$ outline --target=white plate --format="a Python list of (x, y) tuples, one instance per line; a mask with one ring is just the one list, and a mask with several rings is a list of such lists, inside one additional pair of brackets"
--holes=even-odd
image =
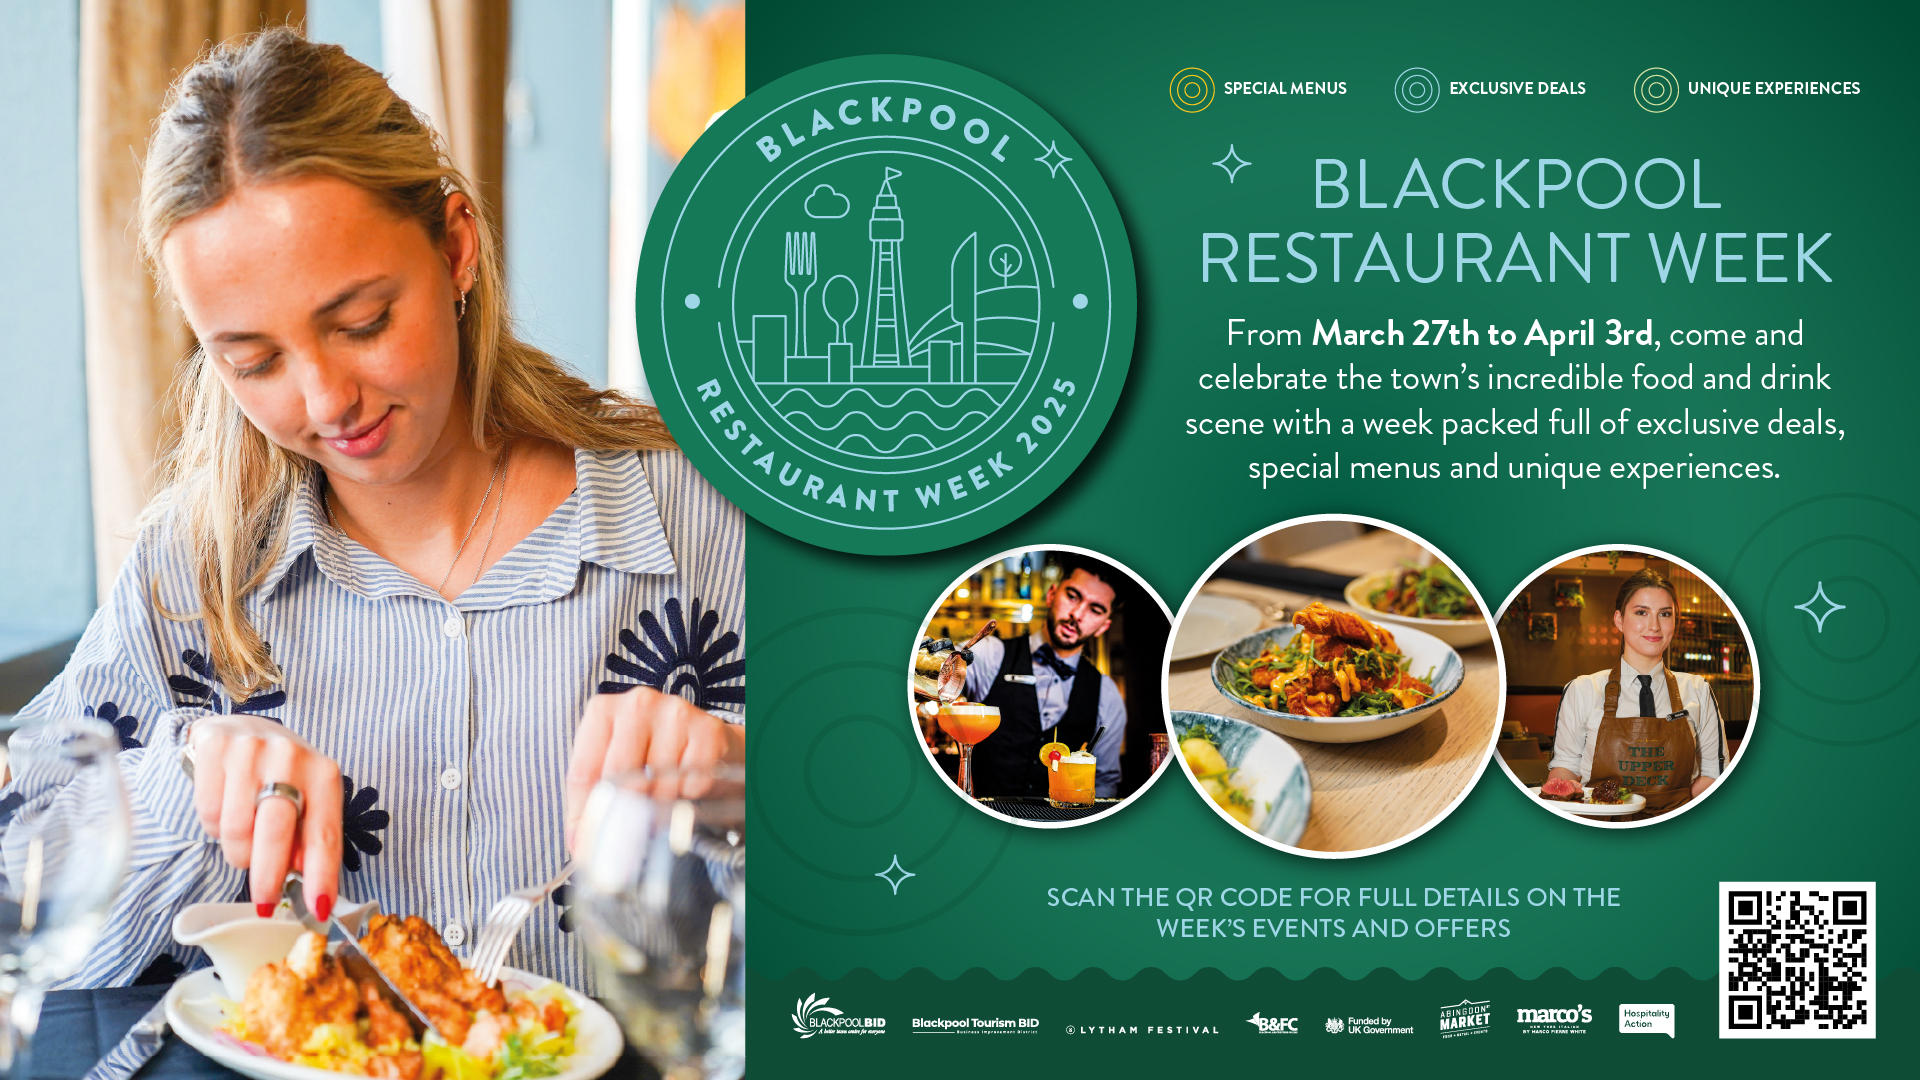
[[(1620, 804), (1569, 803), (1557, 800), (1545, 800), (1540, 797), (1540, 786), (1535, 785), (1527, 789), (1537, 802), (1552, 809), (1572, 815), (1601, 817), (1626, 816), (1644, 810), (1646, 803), (1644, 796), (1634, 793), (1628, 802)], [(1583, 794), (1590, 798), (1593, 790), (1592, 786), (1583, 786)]]
[(1171, 659), (1178, 661), (1203, 657), (1217, 652), (1257, 629), (1262, 621), (1261, 612), (1249, 602), (1237, 598), (1204, 592), (1195, 597), (1176, 632)]
[[(256, 1080), (337, 1080), (345, 1074), (282, 1062), (218, 1029), (227, 1020), (221, 1001), (222, 987), (215, 970), (207, 968), (190, 973), (176, 981), (165, 998), (167, 1023), (184, 1041), (216, 1062)], [(568, 988), (566, 994), (577, 1009), (575, 1052), (567, 1061), (567, 1067), (551, 1080), (593, 1080), (607, 1072), (619, 1058), (624, 1040), (615, 1019), (596, 1002)], [(501, 980), (509, 989), (538, 990), (551, 981), (516, 969), (502, 967)]]
[(1264, 629), (1233, 644), (1215, 657), (1210, 671), (1215, 687), (1223, 699), (1249, 714), (1256, 724), (1292, 738), (1321, 743), (1352, 743), (1377, 739), (1396, 734), (1425, 720), (1464, 683), (1464, 665), (1457, 652), (1449, 645), (1411, 626), (1394, 629), (1394, 636), (1401, 653), (1408, 658), (1408, 671), (1423, 679), (1431, 671), (1435, 696), (1415, 707), (1382, 714), (1353, 717), (1319, 717), (1299, 715), (1257, 706), (1238, 698), (1227, 690), (1230, 672), (1229, 661), (1259, 655), (1269, 642), (1285, 643), (1301, 629), (1292, 624)]
[(1203, 727), (1219, 748), (1223, 759), (1235, 770), (1234, 781), (1249, 794), (1255, 806), (1251, 827), (1243, 825), (1219, 807), (1201, 786), (1189, 767), (1183, 770), (1209, 806), (1238, 829), (1281, 846), (1296, 847), (1305, 830), (1310, 813), (1311, 784), (1304, 762), (1292, 746), (1271, 732), (1250, 723), (1215, 714), (1177, 710), (1171, 715), (1176, 754), (1182, 731)]
[(1458, 649), (1484, 644), (1491, 640), (1492, 631), (1486, 617), (1458, 620), (1415, 617), (1377, 611), (1366, 604), (1366, 598), (1370, 593), (1386, 586), (1399, 571), (1387, 570), (1355, 577), (1344, 589), (1346, 603), (1367, 618), (1396, 625), (1412, 627), (1423, 631)]

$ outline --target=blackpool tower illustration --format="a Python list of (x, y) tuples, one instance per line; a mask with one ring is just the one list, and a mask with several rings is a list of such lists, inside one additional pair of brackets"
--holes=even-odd
[(864, 331), (871, 348), (867, 353), (867, 367), (899, 367), (906, 361), (902, 347), (902, 328), (906, 323), (906, 310), (900, 272), (900, 250), (904, 235), (904, 224), (897, 198), (891, 188), (892, 180), (902, 175), (899, 170), (886, 166), (881, 187), (875, 199), (868, 224), (868, 234), (872, 249), (868, 291), (870, 314)]

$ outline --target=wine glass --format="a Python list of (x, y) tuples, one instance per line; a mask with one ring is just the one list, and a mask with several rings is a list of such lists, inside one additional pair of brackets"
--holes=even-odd
[(735, 1080), (745, 1071), (744, 932), (744, 774), (737, 768), (725, 767), (694, 771), (654, 768), (604, 779), (590, 795), (582, 819), (572, 913), (600, 977), (600, 985), (636, 1048), (659, 1068), (667, 1080)]
[[(46, 987), (74, 973), (99, 937), (127, 867), (132, 832), (127, 797), (116, 761), (120, 746), (115, 730), (91, 718), (67, 717), (32, 719), (0, 717), (0, 733), (10, 740), (0, 756), (8, 768), (7, 785), (0, 794), (0, 948), (0, 1070), (17, 1079), (30, 1075), (29, 1050)], [(22, 790), (52, 793), (51, 799), (21, 800)]]

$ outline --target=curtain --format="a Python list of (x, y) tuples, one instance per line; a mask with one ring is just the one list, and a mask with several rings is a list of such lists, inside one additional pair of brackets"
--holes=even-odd
[(164, 413), (164, 396), (177, 364), (191, 348), (191, 338), (173, 305), (160, 297), (138, 254), (136, 223), (141, 158), (169, 84), (209, 44), (271, 24), (304, 19), (305, 0), (81, 0), (79, 155), (81, 253), (93, 519), (98, 595), (105, 596), (131, 545), (133, 522), (153, 492), (156, 458), (175, 421)]
[[(193, 341), (172, 303), (161, 295), (138, 255), (136, 221), (141, 158), (170, 82), (210, 44), (278, 23), (304, 23), (306, 0), (81, 0), (80, 209), (92, 498), (98, 595), (105, 595), (132, 545), (132, 524), (155, 490), (155, 461), (173, 433), (175, 418), (166, 414), (165, 393)], [(507, 74), (510, 0), (383, 0), (384, 48), (395, 88), (432, 118), (458, 164), (498, 219), (504, 164), (504, 99)], [(410, 13), (417, 32), (394, 34), (395, 16)], [(415, 91), (424, 70), (432, 92)]]

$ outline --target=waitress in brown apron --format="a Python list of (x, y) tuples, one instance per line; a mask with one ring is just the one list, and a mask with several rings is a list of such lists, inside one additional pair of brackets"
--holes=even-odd
[(1611, 777), (1625, 790), (1646, 798), (1642, 813), (1599, 820), (1628, 821), (1666, 815), (1704, 792), (1721, 773), (1724, 755), (1720, 721), (1707, 681), (1694, 674), (1672, 672), (1664, 660), (1677, 620), (1677, 594), (1669, 578), (1648, 567), (1625, 579), (1616, 600), (1614, 624), (1623, 637), (1623, 656), (1618, 666), (1572, 680), (1562, 694), (1549, 779), (1565, 778), (1589, 787)]

